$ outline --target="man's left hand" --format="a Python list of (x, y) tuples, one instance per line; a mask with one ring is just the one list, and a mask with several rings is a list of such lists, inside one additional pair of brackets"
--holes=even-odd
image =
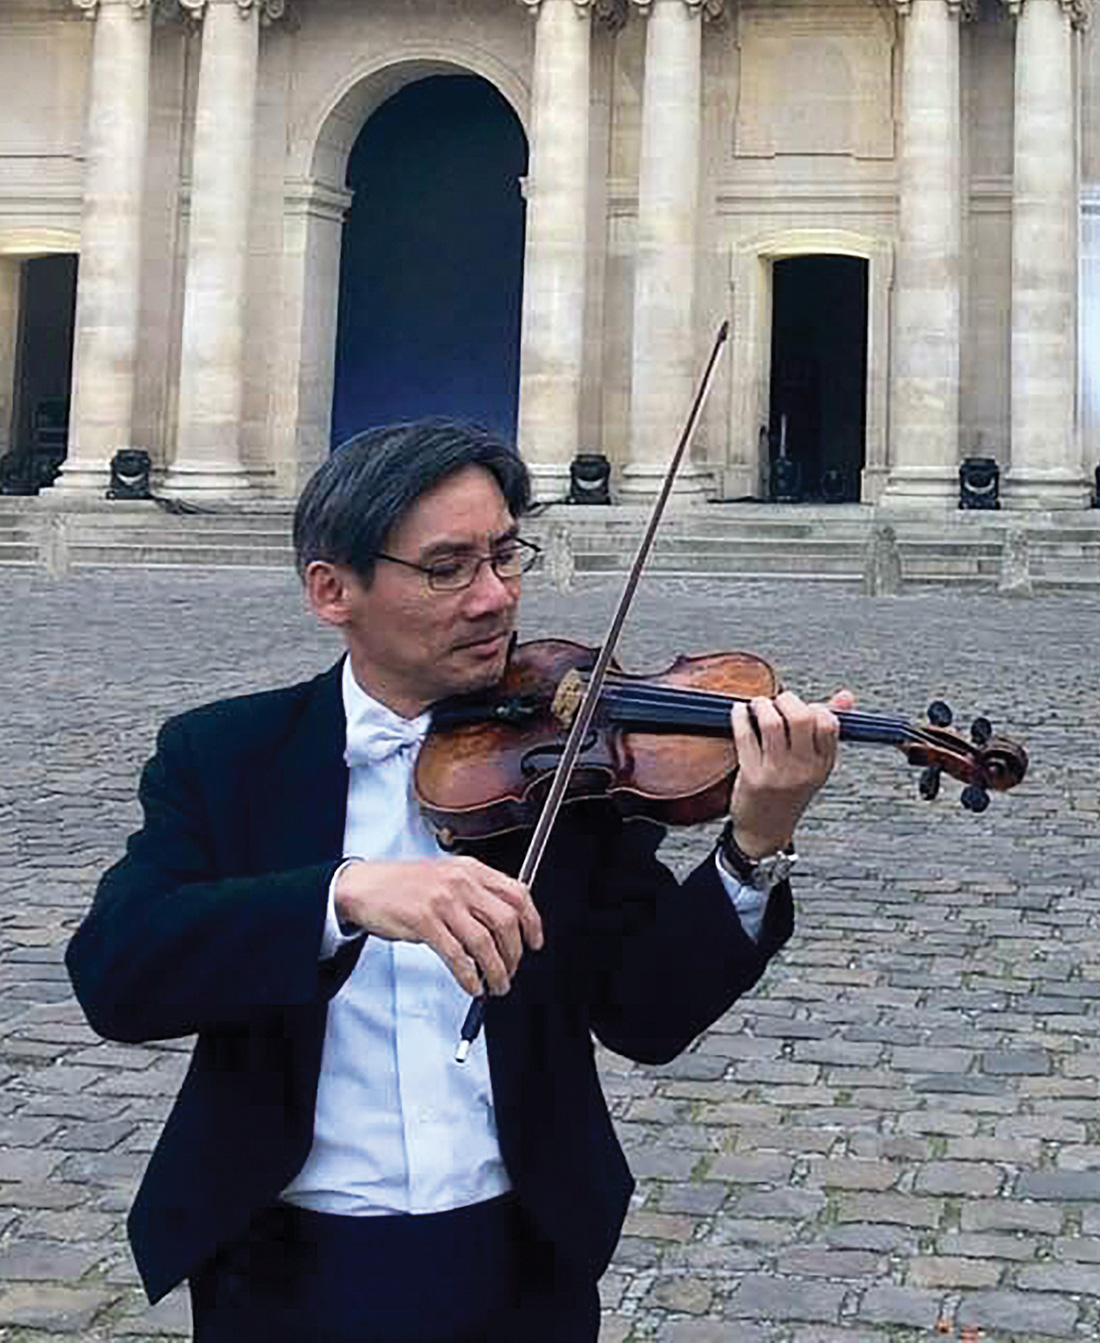
[(802, 813), (832, 771), (836, 757), (840, 725), (834, 711), (850, 709), (856, 701), (850, 691), (840, 690), (825, 704), (808, 704), (788, 691), (773, 698), (761, 697), (733, 707), (732, 726), (739, 767), (732, 794), (730, 810), (736, 844), (750, 859), (770, 854), (789, 844)]

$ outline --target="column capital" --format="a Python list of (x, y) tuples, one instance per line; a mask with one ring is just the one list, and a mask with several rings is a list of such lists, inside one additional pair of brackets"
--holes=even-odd
[[(722, 15), (725, 5), (725, 0), (680, 0), (692, 15), (700, 14), (707, 19), (716, 19)], [(643, 17), (648, 17), (652, 10), (655, 0), (630, 0), (634, 7), (638, 9)]]
[[(965, 21), (975, 21), (978, 13), (978, 0), (944, 0), (947, 11), (953, 17), (958, 17)], [(891, 0), (892, 5), (904, 19), (911, 14), (913, 0)]]
[[(572, 0), (572, 3), (579, 17), (586, 18), (591, 10), (598, 13), (602, 9), (608, 7), (605, 0)], [(543, 0), (516, 0), (520, 5), (531, 12), (536, 17), (543, 3)]]
[[(155, 0), (115, 0), (119, 3), (123, 3), (128, 7), (135, 17), (143, 17), (155, 5)], [(71, 0), (72, 5), (81, 10), (85, 18), (94, 19), (101, 5), (101, 0)]]
[[(1075, 29), (1082, 30), (1087, 27), (1091, 17), (1092, 0), (1058, 0), (1058, 4)], [(1026, 0), (1003, 0), (1012, 17), (1019, 17)]]
[[(281, 19), (287, 11), (287, 0), (221, 0), (222, 3), (234, 5), (242, 18), (247, 18), (253, 10), (258, 12), (262, 22), (271, 23)], [(220, 0), (178, 0), (179, 5), (187, 12), (197, 18), (201, 18), (208, 8)], [(75, 0), (77, 4), (84, 0)]]

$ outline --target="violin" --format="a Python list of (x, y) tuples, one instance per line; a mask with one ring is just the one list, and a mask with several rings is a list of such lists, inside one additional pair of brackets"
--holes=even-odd
[[(745, 651), (679, 657), (657, 675), (628, 674), (612, 661), (568, 785), (565, 801), (606, 797), (626, 816), (645, 816), (668, 825), (691, 825), (717, 819), (728, 810), (737, 764), (730, 717), (733, 703), (761, 696), (775, 697), (782, 689), (776, 671), (764, 659)], [(569, 641), (546, 639), (514, 646), (501, 681), (489, 691), (446, 699), (433, 707), (431, 726), (416, 762), (415, 787), (421, 807), (445, 846), (534, 826), (600, 650)], [(992, 791), (1007, 791), (1024, 779), (1029, 763), (1024, 746), (994, 733), (987, 718), (975, 718), (968, 738), (950, 729), (951, 711), (941, 700), (930, 705), (927, 726), (915, 725), (903, 718), (838, 710), (841, 740), (896, 746), (911, 766), (921, 768), (920, 795), (930, 801), (937, 795), (943, 773), (964, 783), (960, 801), (972, 812), (985, 811)]]

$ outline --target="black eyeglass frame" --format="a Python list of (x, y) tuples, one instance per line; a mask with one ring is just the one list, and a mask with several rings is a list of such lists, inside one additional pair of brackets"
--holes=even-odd
[(455, 563), (448, 560), (441, 560), (432, 565), (424, 565), (402, 559), (383, 552), (373, 552), (373, 560), (384, 560), (418, 572), (424, 575), (431, 591), (449, 593), (462, 591), (474, 584), (483, 564), (489, 564), (498, 578), (504, 580), (517, 578), (531, 570), (540, 560), (543, 552), (540, 546), (521, 537), (511, 537), (502, 546), (512, 550), (523, 557), (520, 568), (514, 573), (501, 573), (497, 565), (504, 563), (504, 555), (498, 552), (469, 558), (474, 562), (469, 577), (460, 583), (439, 585), (438, 570), (440, 566)]

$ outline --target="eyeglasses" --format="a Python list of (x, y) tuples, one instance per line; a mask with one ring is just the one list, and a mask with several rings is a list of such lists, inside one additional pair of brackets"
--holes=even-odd
[(471, 586), (476, 579), (483, 564), (488, 564), (499, 579), (513, 579), (533, 569), (541, 561), (542, 551), (537, 545), (519, 538), (514, 538), (501, 543), (490, 555), (461, 555), (440, 559), (426, 565), (421, 565), (377, 551), (373, 557), (403, 566), (425, 575), (430, 589), (437, 592), (455, 592)]

